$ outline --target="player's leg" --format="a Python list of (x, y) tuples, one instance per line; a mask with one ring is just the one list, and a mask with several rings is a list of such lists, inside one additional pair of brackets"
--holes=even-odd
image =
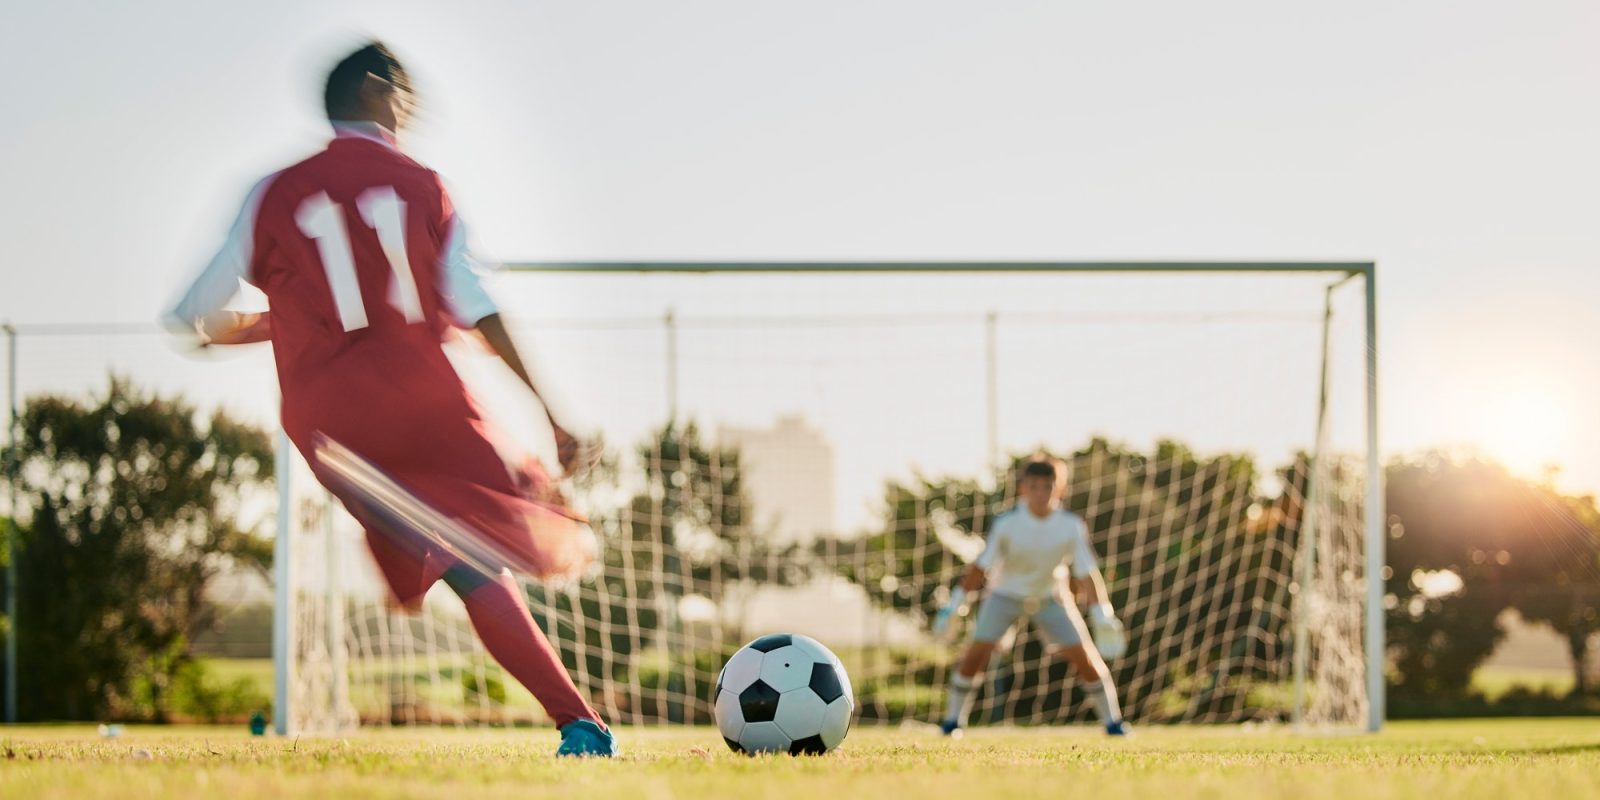
[[(569, 518), (543, 512), (525, 495), (519, 483), (520, 474), (506, 466), (469, 401), (462, 397), (460, 407), (408, 412), (421, 420), (414, 426), (348, 424), (344, 442), (330, 433), (328, 437), (351, 449), (428, 508), (462, 524), (464, 528), (524, 554), (523, 562), (536, 574), (572, 573), (588, 562)], [(547, 639), (533, 621), (514, 579), (467, 568), (434, 547), (406, 526), (390, 518), (382, 504), (364, 502), (358, 493), (347, 491), (323, 469), (318, 475), (369, 529), (374, 552), (402, 603), (414, 604), (432, 583), (444, 577), (465, 603), (472, 625), (492, 656), (537, 697), (563, 731), (562, 755), (610, 755), (614, 748), (610, 734), (578, 692)], [(407, 569), (405, 556), (416, 556), (419, 548), (427, 558), (412, 558), (418, 565)], [(383, 436), (374, 432), (406, 430), (407, 436)], [(307, 456), (317, 470), (314, 448)]]
[(1074, 606), (1051, 600), (1033, 615), (1035, 623), (1054, 646), (1054, 654), (1071, 665), (1097, 716), (1110, 735), (1125, 735), (1126, 727), (1122, 718), (1118, 695), (1108, 668), (1095, 647), (1082, 618)]
[[(410, 613), (419, 611), (425, 594), (450, 565), (422, 549), (412, 550), (409, 543), (374, 530), (371, 526), (372, 520), (357, 513), (357, 519), (365, 526), (368, 547), (396, 605)], [(353, 513), (359, 509), (347, 504)]]
[(1127, 727), (1122, 717), (1118, 694), (1108, 669), (1090, 641), (1083, 644), (1063, 649), (1061, 657), (1071, 664), (1100, 721), (1105, 727), (1108, 734), (1122, 736), (1127, 734)]
[(516, 581), (507, 573), (496, 578), (449, 557), (403, 524), (393, 522), (382, 511), (354, 498), (345, 505), (367, 528), (368, 546), (398, 605), (415, 611), (430, 587), (442, 578), (462, 599), (474, 629), (490, 654), (537, 698), (562, 731), (561, 755), (614, 755), (615, 745), (611, 734), (577, 690), (543, 632), (534, 623)]
[(949, 736), (966, 725), (970, 712), (977, 678), (986, 668), (997, 643), (1014, 623), (1021, 610), (1021, 601), (1002, 595), (991, 594), (981, 602), (974, 626), (973, 640), (966, 650), (951, 677), (947, 701), (947, 710), (941, 722), (941, 730)]
[(443, 579), (462, 599), (474, 629), (485, 647), (501, 666), (533, 694), (561, 730), (563, 739), (559, 755), (614, 755), (614, 739), (595, 710), (584, 700), (542, 630), (535, 624), (517, 581), (508, 572), (494, 578), (464, 565), (455, 565), (443, 574)]
[[(492, 656), (538, 699), (561, 731), (562, 743), (556, 754), (572, 756), (613, 756), (616, 749), (612, 734), (577, 689), (546, 636), (533, 620), (518, 582), (507, 572), (493, 576), (459, 563), (442, 576), (461, 598), (478, 636)], [(534, 575), (569, 575), (589, 562), (569, 518), (532, 503), (526, 491), (537, 479), (523, 470), (510, 469), (484, 435), (462, 434), (449, 443), (457, 448), (450, 470), (434, 472), (413, 479), (430, 499), (441, 504), (471, 529), (479, 531), (501, 544), (526, 551)]]
[(948, 736), (966, 725), (969, 715), (977, 677), (985, 668), (996, 646), (996, 642), (974, 640), (965, 650), (961, 659), (951, 676), (947, 700), (947, 710), (941, 722), (941, 730)]

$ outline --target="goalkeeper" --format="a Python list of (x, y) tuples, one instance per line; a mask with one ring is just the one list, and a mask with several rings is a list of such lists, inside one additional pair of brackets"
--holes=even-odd
[[(984, 551), (966, 571), (961, 588), (964, 593), (976, 593), (988, 583), (989, 589), (978, 610), (972, 639), (951, 678), (947, 711), (940, 728), (949, 736), (964, 726), (970, 711), (976, 677), (985, 669), (997, 644), (1022, 615), (1028, 614), (1051, 646), (1051, 654), (1070, 663), (1109, 735), (1126, 735), (1115, 688), (1100, 651), (1117, 658), (1127, 645), (1121, 623), (1115, 617), (1083, 520), (1059, 505), (1066, 484), (1065, 465), (1056, 459), (1036, 458), (1025, 464), (1020, 481), (1018, 506), (994, 518)], [(1069, 570), (1074, 595), (1093, 597), (1089, 612), (1100, 648), (1090, 638), (1075, 602), (1064, 602), (1060, 577)]]

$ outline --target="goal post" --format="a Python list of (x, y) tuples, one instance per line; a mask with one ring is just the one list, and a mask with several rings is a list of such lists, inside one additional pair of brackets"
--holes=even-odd
[[(702, 722), (719, 655), (796, 604), (824, 617), (824, 592), (855, 597), (837, 647), (877, 720), (926, 718), (953, 651), (927, 634), (924, 617), (1000, 505), (1012, 501), (1005, 474), (1012, 458), (1036, 444), (1074, 463), (1071, 497), (1094, 529), (1147, 655), (1132, 653), (1112, 669), (1131, 684), (1134, 712), (1159, 721), (1276, 721), (1379, 729), (1383, 720), (1383, 487), (1378, 445), (1375, 265), (1371, 262), (737, 261), (544, 261), (507, 263), (500, 293), (519, 336), (535, 341), (535, 364), (612, 448), (605, 484), (576, 489), (608, 547), (596, 578), (578, 587), (529, 587), (534, 612), (600, 710), (616, 722)], [(350, 525), (313, 523), (328, 505), (286, 449), (281, 460), (276, 624), (276, 726), (280, 732), (358, 723), (528, 724), (540, 713), (484, 655), (445, 591), (435, 591), (420, 618), (389, 615), (371, 586), (344, 596), (339, 573), (361, 560)], [(995, 717), (1039, 722), (1083, 718), (1082, 699), (1065, 692), (1024, 631), (981, 694)], [(1330, 341), (1341, 366), (1359, 363), (1359, 380), (1330, 383)], [(947, 428), (972, 441), (934, 453)], [(828, 640), (829, 619), (809, 618), (807, 632)], [(906, 515), (882, 519), (885, 489)], [(1096, 366), (1083, 376), (1071, 365), (1086, 352)], [(536, 442), (535, 428), (512, 432)]]

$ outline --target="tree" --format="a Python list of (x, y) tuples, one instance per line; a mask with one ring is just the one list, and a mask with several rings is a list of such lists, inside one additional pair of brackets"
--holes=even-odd
[(1524, 602), (1536, 616), (1562, 616), (1567, 598), (1557, 598), (1540, 588), (1562, 571), (1561, 561), (1540, 554), (1553, 530), (1570, 542), (1579, 538), (1547, 491), (1514, 476), (1503, 466), (1480, 457), (1456, 457), (1433, 452), (1416, 460), (1392, 463), (1387, 470), (1387, 507), (1391, 522), (1387, 558), (1390, 574), (1387, 580), (1389, 648), (1395, 671), (1393, 687), (1398, 700), (1458, 697), (1466, 694), (1477, 666), (1491, 654), (1505, 634), (1497, 618), (1506, 609)]
[(751, 500), (745, 488), (739, 450), (706, 442), (693, 422), (681, 427), (668, 423), (637, 450), (648, 488), (633, 498), (631, 520), (637, 531), (635, 539), (660, 543), (668, 558), (660, 567), (667, 574), (682, 575), (682, 581), (671, 589), (679, 594), (702, 594), (719, 603), (727, 586), (743, 582), (795, 586), (809, 575), (797, 546), (776, 546), (769, 531), (755, 530)]
[(20, 713), (24, 719), (137, 717), (166, 718), (173, 681), (192, 664), (188, 642), (211, 620), (212, 608), (204, 598), (209, 581), (223, 569), (242, 565), (266, 570), (271, 556), (270, 543), (239, 522), (244, 506), (272, 478), (272, 444), (266, 432), (218, 411), (205, 420), (182, 398), (152, 395), (113, 377), (104, 394), (85, 402), (52, 395), (29, 399), (20, 420), (18, 492), (24, 509), (18, 553), (18, 620)]
[(1566, 639), (1573, 671), (1573, 695), (1589, 692), (1587, 663), (1590, 641), (1600, 629), (1600, 513), (1592, 496), (1564, 496), (1548, 483), (1528, 485), (1525, 490), (1523, 535), (1514, 540), (1511, 563), (1517, 579), (1512, 602), (1525, 621), (1546, 623)]

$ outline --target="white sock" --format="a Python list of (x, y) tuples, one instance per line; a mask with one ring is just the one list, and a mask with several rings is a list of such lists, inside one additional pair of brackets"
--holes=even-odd
[(958, 672), (953, 672), (950, 683), (947, 710), (945, 720), (953, 720), (965, 727), (970, 710), (974, 686), (973, 679), (963, 675)]
[(1092, 703), (1098, 717), (1102, 724), (1110, 725), (1122, 720), (1118, 697), (1114, 686), (1107, 676), (1100, 681), (1082, 684), (1083, 689)]

